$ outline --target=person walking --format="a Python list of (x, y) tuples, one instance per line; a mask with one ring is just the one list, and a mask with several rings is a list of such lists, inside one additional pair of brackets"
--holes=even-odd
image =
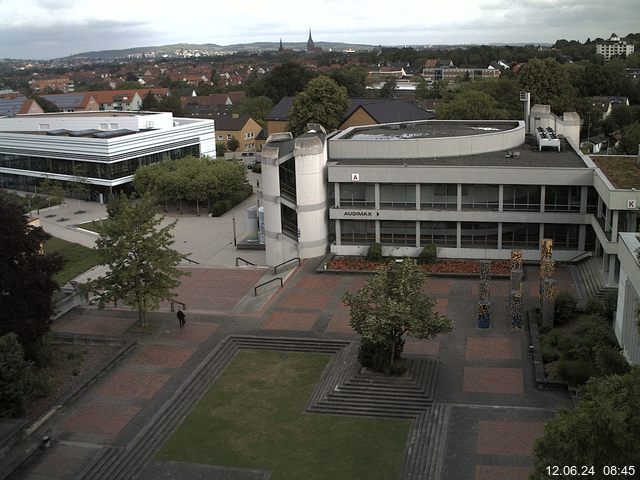
[(179, 321), (180, 328), (182, 329), (184, 326), (186, 322), (185, 317), (186, 317), (183, 311), (182, 310), (178, 310), (177, 313), (177, 317)]

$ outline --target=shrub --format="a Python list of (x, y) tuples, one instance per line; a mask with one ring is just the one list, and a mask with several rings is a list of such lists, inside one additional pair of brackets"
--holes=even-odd
[(223, 200), (218, 200), (214, 202), (211, 208), (212, 215), (215, 217), (218, 217), (222, 215), (227, 211), (232, 208), (232, 204), (230, 199)]
[(53, 356), (50, 334), (46, 334), (41, 336), (37, 339), (24, 345), (25, 357), (33, 362), (40, 367), (45, 367), (51, 365)]
[(552, 346), (548, 344), (543, 343), (541, 346), (541, 351), (544, 363), (550, 363), (559, 359), (560, 357), (560, 351)]
[(612, 346), (600, 345), (595, 348), (595, 363), (600, 375), (604, 376), (609, 375), (624, 374), (629, 372), (631, 368), (628, 362), (622, 353), (619, 348)]
[(592, 376), (597, 373), (594, 365), (589, 362), (581, 360), (563, 360), (558, 363), (558, 371), (561, 377), (567, 381), (570, 385), (582, 385)]
[(604, 297), (603, 301), (604, 311), (604, 315), (608, 320), (612, 320), (615, 312), (617, 308), (617, 292), (610, 292)]
[(575, 317), (575, 310), (577, 302), (576, 298), (571, 293), (564, 291), (560, 291), (556, 297), (554, 307), (554, 323), (557, 325), (562, 325)]
[(367, 252), (366, 259), (370, 261), (380, 262), (383, 258), (382, 253), (382, 245), (379, 243), (375, 243), (370, 246), (369, 247)]
[(28, 381), (32, 370), (32, 364), (25, 359), (24, 351), (15, 334), (10, 333), (0, 337), (0, 418), (5, 418), (18, 417), (24, 414), (24, 402), (29, 389)]
[(418, 264), (422, 265), (427, 264), (432, 264), (437, 262), (437, 248), (435, 244), (431, 243), (426, 245), (422, 250), (418, 258)]
[(586, 314), (590, 315), (594, 315), (603, 316), (605, 312), (605, 308), (603, 302), (599, 299), (590, 297), (587, 301), (584, 310)]
[(252, 171), (255, 173), (261, 173), (261, 163), (257, 163), (253, 166)]
[(363, 341), (360, 347), (358, 355), (358, 359), (361, 365), (374, 371), (398, 375), (406, 372), (406, 360), (401, 358), (404, 345), (404, 340), (400, 340), (395, 347), (393, 365), (390, 372), (385, 368), (391, 353), (389, 344), (367, 342)]

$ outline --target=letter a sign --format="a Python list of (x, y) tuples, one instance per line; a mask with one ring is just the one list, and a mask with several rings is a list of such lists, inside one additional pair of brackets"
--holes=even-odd
[(351, 176), (351, 180), (354, 181), (359, 181), (359, 173), (352, 173)]

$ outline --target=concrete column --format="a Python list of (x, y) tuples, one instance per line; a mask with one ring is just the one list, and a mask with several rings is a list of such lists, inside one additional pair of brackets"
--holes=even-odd
[(603, 202), (600, 196), (598, 196), (597, 205), (597, 217), (599, 218), (602, 214), (603, 206)]
[[(545, 185), (541, 185), (540, 207), (540, 212), (545, 212), (546, 191), (546, 189)], [(541, 235), (541, 239), (543, 238)]]
[(334, 195), (335, 201), (334, 199), (335, 205), (341, 205), (340, 188), (340, 183), (336, 182), (335, 184), (334, 182)]
[(614, 210), (613, 212), (612, 210), (612, 219), (611, 226), (612, 224), (611, 233), (611, 241), (613, 242), (617, 242), (618, 227), (619, 217), (619, 212), (618, 210)]
[(415, 246), (418, 247), (420, 247), (420, 221), (416, 221), (415, 224), (416, 238), (416, 242)]
[(331, 220), (336, 223), (335, 224), (335, 234), (336, 238), (335, 241), (337, 246), (341, 246), (341, 221), (339, 220)]
[(375, 241), (376, 243), (380, 243), (380, 222), (381, 221), (377, 220), (375, 222)]
[(638, 217), (637, 213), (630, 213), (629, 216), (629, 226), (628, 231), (632, 232), (636, 232), (637, 230), (637, 217)]
[(376, 182), (374, 189), (374, 193), (375, 209), (380, 209), (380, 184)]
[(457, 184), (457, 211), (462, 211), (462, 184)]
[(583, 251), (585, 250), (586, 230), (586, 225), (582, 224), (584, 225), (579, 225), (579, 229), (578, 250)]
[(609, 266), (607, 282), (607, 286), (616, 286), (615, 276), (616, 266), (617, 256), (615, 255), (610, 255), (609, 258)]
[(502, 222), (499, 222), (498, 225), (498, 242), (497, 246), (498, 250), (501, 250), (502, 248), (502, 234), (503, 226)]
[(605, 221), (605, 232), (607, 232), (611, 231), (611, 227), (610, 226), (612, 223), (612, 211), (609, 209), (606, 210)]
[(587, 186), (583, 186), (581, 187), (580, 208), (580, 213), (582, 214), (586, 214), (587, 212), (588, 189), (588, 187)]
[(416, 210), (420, 210), (421, 206), (421, 188), (420, 184), (416, 184), (416, 192), (415, 196), (416, 200)]
[(544, 233), (544, 224), (542, 223), (540, 224), (539, 233), (539, 244), (541, 244), (542, 240), (545, 238)]
[[(504, 192), (504, 185), (500, 183), (499, 188), (499, 203), (498, 208), (499, 206), (499, 212), (503, 212)], [(497, 248), (501, 248), (500, 244), (501, 244), (500, 238), (499, 240), (499, 247)], [(501, 229), (501, 226), (499, 226), (499, 229)]]
[(461, 247), (461, 222), (456, 222), (457, 224), (457, 233), (456, 238), (457, 236), (456, 245), (459, 250)]

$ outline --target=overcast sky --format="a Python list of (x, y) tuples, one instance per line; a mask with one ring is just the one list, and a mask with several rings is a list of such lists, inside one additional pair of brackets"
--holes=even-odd
[(607, 37), (614, 31), (622, 36), (640, 30), (640, 0), (430, 0), (340, 0), (226, 1), (182, 0), (169, 3), (165, 0), (152, 2), (125, 0), (0, 0), (0, 58), (23, 58), (48, 59), (88, 51), (183, 43), (213, 43), (221, 45), (262, 41), (305, 42), (311, 27), (314, 40), (389, 45), (414, 45), (476, 43), (551, 43), (560, 38), (583, 41), (587, 38)]

